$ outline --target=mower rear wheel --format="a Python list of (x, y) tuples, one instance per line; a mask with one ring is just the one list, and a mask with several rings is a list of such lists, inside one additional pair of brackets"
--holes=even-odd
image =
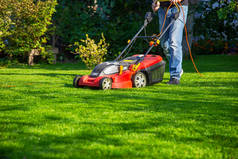
[(73, 85), (75, 88), (79, 88), (83, 86), (79, 86), (78, 83), (80, 80), (81, 76), (77, 75), (76, 75), (73, 81)]
[(99, 84), (100, 88), (100, 89), (104, 90), (108, 90), (112, 88), (112, 79), (107, 77), (105, 77), (101, 79), (100, 82), (100, 86)]
[(141, 72), (137, 72), (133, 77), (132, 79), (133, 85), (134, 87), (139, 88), (145, 87), (147, 83), (146, 75), (145, 74)]

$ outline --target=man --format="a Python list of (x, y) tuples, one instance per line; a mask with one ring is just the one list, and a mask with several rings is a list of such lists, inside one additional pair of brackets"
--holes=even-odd
[[(152, 8), (154, 12), (158, 11), (159, 21), (159, 30), (161, 31), (165, 16), (168, 7), (169, 7), (170, 3), (176, 3), (181, 2), (183, 9), (179, 6), (181, 11), (180, 12), (178, 19), (172, 24), (168, 31), (164, 35), (161, 40), (161, 45), (165, 53), (169, 60), (170, 82), (169, 80), (168, 84), (179, 84), (180, 82), (181, 75), (183, 74), (182, 63), (182, 59), (183, 55), (182, 50), (182, 43), (184, 26), (184, 22), (186, 22), (188, 10), (188, 0), (157, 0), (152, 3)], [(174, 13), (178, 12), (176, 7), (173, 4), (170, 9), (168, 11), (167, 18), (164, 27), (164, 30), (170, 22), (171, 21), (171, 17)]]

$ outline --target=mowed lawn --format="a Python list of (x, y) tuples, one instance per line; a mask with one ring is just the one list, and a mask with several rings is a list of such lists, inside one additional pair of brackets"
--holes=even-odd
[(73, 77), (77, 74), (82, 75), (91, 73), (85, 66), (78, 64), (38, 65), (32, 67), (24, 66), (0, 68), (0, 159), (48, 159), (107, 158), (189, 158), (234, 159), (238, 158), (238, 56), (214, 55), (210, 56), (198, 56), (195, 60), (203, 76), (201, 77), (195, 72), (191, 61), (184, 59), (184, 74), (180, 85), (176, 86), (167, 85), (169, 74), (166, 70), (164, 82), (139, 89), (124, 89), (104, 91), (90, 88), (72, 88)]

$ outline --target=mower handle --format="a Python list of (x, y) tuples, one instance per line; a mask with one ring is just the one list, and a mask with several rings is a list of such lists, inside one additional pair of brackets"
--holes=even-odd
[(154, 44), (152, 45), (144, 55), (144, 56), (137, 60), (136, 64), (139, 64), (142, 60), (143, 62), (144, 57), (149, 54), (149, 53), (153, 48), (154, 47), (157, 40), (160, 40), (170, 27), (178, 18), (180, 13), (180, 8), (178, 8), (178, 12), (173, 14), (172, 16), (172, 20), (171, 21), (165, 29), (160, 36), (155, 36)]
[[(132, 39), (129, 43), (119, 55), (114, 61), (118, 61), (120, 58), (125, 52), (132, 44), (138, 37), (139, 39), (139, 35), (147, 26), (153, 19), (153, 13), (151, 12), (147, 12), (145, 15), (144, 25), (141, 28), (137, 33)], [(173, 18), (169, 25), (166, 28), (161, 35), (157, 37), (155, 35), (155, 41), (160, 40), (161, 38), (169, 28), (172, 24), (179, 16), (180, 12), (180, 8), (179, 8), (177, 3), (175, 3), (176, 8), (177, 6), (178, 12), (174, 14), (173, 14), (172, 18)], [(144, 55), (144, 57), (143, 57), (136, 62), (136, 63), (140, 63), (144, 58), (152, 49), (154, 46), (153, 44)]]
[(153, 19), (153, 14), (151, 12), (147, 12), (145, 15), (145, 18), (143, 26), (141, 28), (132, 39), (129, 43), (119, 55), (114, 61), (118, 61), (120, 58), (125, 52), (132, 44), (137, 38), (139, 35)]

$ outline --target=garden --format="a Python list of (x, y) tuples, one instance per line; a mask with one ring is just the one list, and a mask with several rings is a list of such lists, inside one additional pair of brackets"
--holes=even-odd
[[(159, 83), (140, 88), (103, 90), (89, 87), (75, 88), (73, 84), (74, 75), (86, 75), (90, 74), (94, 66), (104, 61), (111, 60), (118, 56), (127, 43), (144, 22), (144, 15), (151, 6), (151, 1), (140, 1), (108, 0), (102, 1), (30, 0), (15, 1), (11, 0), (0, 0), (0, 159), (36, 159), (115, 158), (204, 158), (233, 159), (238, 158), (238, 91), (237, 18), (237, 1), (205, 1), (189, 4), (195, 8), (190, 10), (187, 27), (194, 60), (201, 74), (196, 73), (192, 62), (189, 58), (186, 42), (182, 43), (184, 47), (183, 73), (180, 85), (167, 85), (170, 78), (168, 60), (166, 66), (163, 81)], [(158, 19), (156, 18), (146, 30), (146, 34), (150, 35), (158, 30)], [(145, 51), (145, 42), (137, 41), (138, 47), (134, 47), (129, 55)], [(163, 49), (159, 46), (152, 49), (152, 54), (160, 54)]]

